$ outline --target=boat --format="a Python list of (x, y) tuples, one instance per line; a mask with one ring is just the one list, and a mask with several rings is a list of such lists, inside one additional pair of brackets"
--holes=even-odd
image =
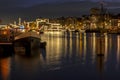
[[(3, 56), (1, 57), (11, 55), (13, 52), (13, 42), (12, 44), (13, 40), (13, 35), (11, 30), (9, 29), (0, 29), (0, 57)], [(10, 52), (12, 53), (9, 53)]]
[(4, 43), (3, 44), (7, 43), (11, 43), (12, 42), (14, 38), (13, 37), (13, 33), (11, 29), (0, 29), (0, 43)]
[[(36, 31), (30, 30), (31, 31), (24, 32), (16, 36), (15, 35), (14, 42), (14, 48), (17, 49), (19, 47), (24, 47), (25, 49), (25, 54), (29, 55), (33, 55), (36, 53), (33, 52), (34, 50), (39, 48), (40, 47), (40, 43), (41, 39), (40, 36)], [(16, 50), (15, 49), (15, 51), (16, 51)]]

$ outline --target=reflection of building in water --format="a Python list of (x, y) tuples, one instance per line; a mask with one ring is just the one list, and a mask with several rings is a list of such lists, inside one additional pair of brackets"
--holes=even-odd
[(69, 50), (70, 56), (72, 56), (72, 45), (73, 47), (72, 43), (73, 45), (72, 38), (70, 38), (70, 43), (67, 44), (71, 44), (69, 46), (70, 49)]
[(80, 44), (79, 42), (80, 46), (80, 56), (81, 58), (83, 52), (83, 48), (82, 44), (83, 46), (82, 34), (80, 34)]
[(8, 80), (9, 75), (10, 71), (10, 58), (3, 58), (5, 59), (0, 59), (0, 69), (1, 73), (0, 71), (2, 79), (3, 80)]
[(109, 44), (108, 49), (109, 49), (108, 53), (111, 53), (112, 47), (113, 42), (112, 44), (113, 40), (112, 42), (112, 36), (110, 35), (108, 39), (108, 43), (109, 41), (108, 46)]
[(65, 38), (65, 44), (64, 42), (65, 46), (65, 49), (64, 47), (65, 51), (65, 56), (67, 52), (68, 43), (66, 42), (70, 42), (66, 39), (68, 38)]
[(105, 41), (104, 36), (99, 35), (101, 36), (97, 38), (97, 39), (96, 52), (98, 54), (104, 54), (105, 48), (104, 49), (105, 45)]
[(103, 55), (107, 54), (105, 52), (105, 46), (106, 44), (105, 39), (105, 35), (104, 37), (101, 33), (99, 37), (97, 37), (97, 43), (96, 47), (97, 59), (96, 57), (97, 61), (97, 65), (98, 71), (101, 73), (99, 74), (103, 73), (104, 67), (104, 58), (105, 56)]
[(79, 46), (80, 41), (79, 43), (80, 40), (79, 37), (77, 37), (75, 42), (77, 43), (75, 43), (76, 47), (76, 51), (77, 55), (75, 56), (79, 56), (79, 50), (80, 44)]
[(92, 59), (93, 57), (92, 61), (93, 59), (92, 63), (96, 62), (95, 61), (95, 59), (96, 53), (95, 55), (96, 51), (96, 35), (97, 34), (93, 33), (92, 42), (92, 54), (93, 52), (92, 56), (93, 54)]
[[(46, 46), (46, 50), (47, 52), (46, 53), (47, 55), (46, 55), (47, 64), (50, 64), (52, 62), (54, 63), (54, 66), (55, 64), (59, 64), (59, 60), (61, 56), (62, 55), (63, 58), (65, 56), (65, 54), (60, 54), (63, 53), (64, 51), (67, 52), (66, 48), (67, 48), (67, 44), (69, 44), (69, 43), (67, 43), (67, 40), (64, 41), (63, 38), (55, 37), (55, 36), (48, 36), (49, 38), (47, 39), (47, 46)], [(62, 46), (65, 46), (65, 48), (62, 50), (63, 47)], [(64, 45), (63, 43), (65, 43)], [(48, 54), (47, 54), (48, 53)], [(50, 54), (49, 54), (50, 53)]]
[(86, 58), (86, 46), (87, 48), (86, 41), (86, 33), (84, 33), (84, 50), (83, 59), (85, 62)]
[(101, 35), (94, 33), (92, 33), (90, 39), (89, 38), (90, 44), (90, 46), (91, 50), (90, 50), (92, 54), (92, 63), (94, 63), (96, 58), (96, 55), (101, 54), (103, 54), (105, 58), (105, 62), (107, 60), (108, 48), (108, 39), (107, 35), (103, 35), (99, 34)]
[(105, 55), (104, 54), (105, 62), (107, 61), (108, 49), (108, 35), (105, 35), (105, 47), (104, 45), (105, 51), (104, 53)]
[(60, 51), (60, 46), (61, 48), (60, 44), (62, 43), (59, 42), (63, 42), (59, 39), (61, 38), (57, 38), (56, 41), (56, 54), (59, 58), (60, 53), (59, 55)]
[(120, 36), (117, 36), (117, 63), (116, 67), (118, 70), (119, 66), (120, 54)]
[(104, 56), (97, 56), (97, 68), (100, 74), (102, 74), (104, 69)]

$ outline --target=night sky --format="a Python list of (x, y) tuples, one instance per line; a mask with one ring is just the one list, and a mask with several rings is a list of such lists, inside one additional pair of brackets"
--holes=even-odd
[[(99, 7), (100, 5), (100, 0), (0, 0), (0, 18), (2, 19), (2, 23), (6, 23), (13, 20), (14, 18), (14, 20), (18, 18), (19, 17), (23, 18), (21, 19), (26, 19), (27, 21), (27, 19), (31, 20), (39, 17), (46, 17), (51, 18), (51, 17), (55, 18), (53, 17), (68, 16), (80, 16), (84, 14), (89, 14), (89, 9), (93, 7)], [(109, 12), (114, 13), (119, 13), (120, 9), (120, 0), (104, 0), (105, 4), (105, 7), (107, 7), (109, 11)]]

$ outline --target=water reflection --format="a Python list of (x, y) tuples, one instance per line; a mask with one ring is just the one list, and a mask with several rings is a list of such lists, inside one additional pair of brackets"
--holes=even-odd
[(10, 73), (10, 69), (11, 63), (10, 62), (11, 58), (3, 58), (1, 59), (0, 60), (0, 73), (1, 77), (0, 75), (0, 80), (8, 80), (9, 78)]
[(108, 49), (108, 35), (105, 35), (105, 41), (104, 45), (105, 43), (104, 49), (105, 47), (105, 53), (104, 51), (105, 57), (105, 62), (107, 62)]
[(92, 63), (96, 62), (95, 61), (96, 49), (96, 36), (95, 38), (96, 34), (94, 33), (93, 32), (92, 43), (91, 41), (92, 45), (91, 47), (93, 48), (92, 51), (93, 54), (91, 55), (93, 55), (92, 60), (93, 60)]
[(97, 57), (97, 67), (100, 74), (102, 74), (104, 70), (104, 57), (106, 56), (105, 53), (106, 49), (105, 51), (105, 43), (106, 45), (105, 41), (106, 35), (102, 34), (100, 34), (100, 35), (97, 39), (97, 44), (96, 42), (97, 46), (96, 44), (97, 50), (96, 49)]
[(117, 63), (116, 68), (119, 69), (119, 65), (120, 61), (119, 63), (120, 59), (120, 36), (117, 36), (117, 57), (116, 55)]
[(108, 47), (108, 36), (103, 34), (102, 38), (100, 35), (101, 34), (90, 33), (92, 34), (80, 33), (82, 34), (76, 35), (80, 37), (78, 37), (74, 38), (76, 37), (67, 37), (63, 38), (49, 37), (50, 38), (46, 39), (47, 43), (46, 53), (48, 54), (46, 59), (48, 62), (48, 64), (50, 60), (50, 62), (54, 62), (54, 64), (60, 64), (61, 57), (64, 63), (65, 62), (70, 63), (74, 61), (75, 62), (79, 62), (86, 63), (86, 59), (88, 63), (89, 62), (93, 64), (95, 64), (96, 58), (96, 54), (104, 54), (105, 56), (105, 61), (107, 61)]
[(11, 46), (7, 45), (0, 45), (0, 57), (8, 57), (13, 55), (14, 51), (13, 50), (13, 46), (9, 45)]
[(99, 75), (100, 80), (105, 80), (103, 79), (104, 67), (104, 56), (97, 56), (97, 61), (96, 59), (97, 64), (97, 68)]
[(86, 58), (86, 54), (87, 48), (86, 50), (87, 46), (87, 44), (86, 40), (87, 42), (86, 37), (86, 33), (84, 33), (84, 46), (83, 59), (85, 62)]
[(43, 60), (46, 61), (46, 48), (42, 48), (41, 50), (40, 48), (40, 52), (41, 54), (39, 55), (42, 55)]
[(0, 80), (9, 80), (10, 73), (11, 67), (11, 57), (13, 54), (13, 47), (8, 45), (0, 45)]
[[(12, 80), (18, 79), (20, 78), (21, 80), (25, 79), (28, 80), (32, 79), (37, 80), (56, 80), (60, 79), (63, 80), (67, 79), (72, 80), (76, 78), (84, 80), (87, 78), (87, 80), (91, 78), (93, 78), (93, 80), (101, 78), (104, 80), (104, 78), (106, 78), (105, 80), (110, 80), (109, 76), (112, 75), (111, 77), (114, 76), (116, 76), (120, 74), (119, 68), (120, 54), (120, 37), (119, 35), (111, 34), (105, 34), (87, 33), (74, 34), (70, 33), (70, 36), (55, 36), (45, 35), (41, 36), (47, 43), (46, 48), (44, 49), (40, 49), (37, 51), (33, 51), (34, 53), (38, 53), (38, 55), (34, 56), (28, 56), (30, 57), (25, 56), (21, 56), (17, 54), (14, 54), (16, 55), (12, 57), (11, 56), (12, 60), (6, 59), (10, 62), (7, 63), (13, 67), (9, 67), (8, 72), (9, 73), (5, 75), (8, 76), (11, 74), (11, 79)], [(97, 54), (105, 54), (102, 56), (97, 56)], [(2, 60), (4, 59), (1, 59), (1, 63), (3, 62), (6, 64), (8, 64), (3, 61)], [(0, 71), (3, 73), (5, 71)], [(1, 64), (1, 66), (3, 65), (5, 64)], [(11, 71), (11, 73), (9, 71), (10, 69)], [(3, 74), (2, 75), (2, 77), (4, 77)]]

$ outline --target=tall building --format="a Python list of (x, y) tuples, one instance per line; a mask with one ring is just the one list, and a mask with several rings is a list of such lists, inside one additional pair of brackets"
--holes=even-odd
[(19, 18), (18, 26), (19, 25), (21, 25), (21, 18)]

